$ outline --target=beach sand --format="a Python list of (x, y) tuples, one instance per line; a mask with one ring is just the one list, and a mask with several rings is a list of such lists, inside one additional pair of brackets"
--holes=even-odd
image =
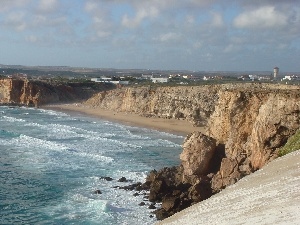
[(158, 223), (157, 225), (180, 225), (184, 224), (195, 225), (200, 225), (247, 224), (251, 225), (256, 224), (284, 224), (288, 225), (295, 224), (300, 224), (300, 150), (276, 159), (254, 173), (245, 177), (233, 185), (228, 187), (219, 193), (206, 200), (192, 206)]
[(42, 108), (68, 112), (73, 113), (79, 113), (111, 121), (117, 122), (128, 125), (148, 128), (174, 134), (185, 136), (195, 131), (200, 131), (205, 133), (205, 127), (194, 127), (190, 122), (183, 120), (172, 119), (154, 118), (150, 118), (137, 115), (137, 114), (121, 112), (116, 112), (108, 110), (104, 110), (99, 108), (95, 108), (78, 103), (74, 103), (72, 104), (65, 104), (47, 105), (42, 107)]

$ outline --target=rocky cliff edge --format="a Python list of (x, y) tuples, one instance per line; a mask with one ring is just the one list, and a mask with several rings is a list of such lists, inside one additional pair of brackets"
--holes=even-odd
[(181, 165), (171, 168), (164, 168), (159, 171), (151, 171), (144, 186), (150, 189), (149, 200), (153, 202), (162, 202), (162, 207), (154, 212), (158, 219), (163, 219), (187, 207), (204, 200), (247, 175), (261, 168), (278, 156), (278, 149), (284, 145), (289, 137), (293, 135), (300, 126), (300, 90), (298, 86), (291, 86), (271, 84), (245, 84), (233, 85), (222, 85), (190, 87), (164, 87), (153, 89), (149, 87), (137, 88), (128, 88), (99, 93), (85, 103), (101, 108), (137, 113), (143, 116), (153, 116), (169, 118), (185, 119), (195, 124), (195, 126), (206, 125), (207, 130), (205, 134), (194, 132), (186, 137), (183, 146), (183, 151), (180, 155)]

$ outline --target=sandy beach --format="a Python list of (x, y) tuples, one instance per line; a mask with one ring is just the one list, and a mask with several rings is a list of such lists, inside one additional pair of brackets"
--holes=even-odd
[(72, 104), (65, 104), (47, 105), (42, 107), (42, 108), (68, 112), (73, 113), (80, 113), (99, 118), (117, 122), (128, 125), (142, 127), (162, 131), (179, 135), (185, 136), (195, 131), (200, 131), (205, 133), (205, 127), (194, 127), (190, 122), (183, 120), (172, 119), (154, 118), (143, 117), (133, 113), (117, 112), (95, 108), (78, 103), (74, 103)]

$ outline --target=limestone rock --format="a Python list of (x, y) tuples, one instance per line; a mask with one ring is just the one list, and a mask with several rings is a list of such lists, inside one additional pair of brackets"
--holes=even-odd
[(93, 89), (94, 83), (57, 83), (44, 82), (35, 80), (7, 79), (0, 79), (0, 103), (24, 105), (29, 106), (37, 106), (45, 104), (54, 103), (76, 101), (80, 100), (85, 100), (89, 98), (98, 91), (106, 88), (105, 86), (97, 87), (100, 89)]
[(210, 166), (210, 162), (215, 152), (216, 148), (216, 140), (205, 135), (200, 132), (194, 132), (185, 139), (183, 146), (183, 151), (180, 155), (181, 163), (183, 167), (183, 172), (184, 176), (198, 175), (199, 176), (207, 174), (208, 170)]
[[(283, 145), (286, 141), (288, 137), (294, 133), (300, 125), (299, 121), (300, 103), (300, 91), (294, 87), (285, 87), (278, 86), (276, 90), (271, 88), (262, 90), (247, 90), (247, 89), (220, 91), (218, 102), (208, 124), (208, 134), (222, 143), (226, 145), (226, 156), (230, 158), (241, 158), (239, 159), (249, 158), (253, 169), (259, 169), (276, 154), (276, 149)], [(291, 90), (286, 90), (287, 88), (291, 88)]]

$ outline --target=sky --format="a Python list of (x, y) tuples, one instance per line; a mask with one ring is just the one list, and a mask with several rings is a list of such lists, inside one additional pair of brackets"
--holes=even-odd
[(275, 66), (279, 67), (280, 71), (293, 72), (300, 72), (300, 0), (127, 0), (0, 0), (0, 64), (11, 65), (40, 66), (63, 66), (101, 68), (132, 69), (188, 70), (195, 71), (272, 71)]

